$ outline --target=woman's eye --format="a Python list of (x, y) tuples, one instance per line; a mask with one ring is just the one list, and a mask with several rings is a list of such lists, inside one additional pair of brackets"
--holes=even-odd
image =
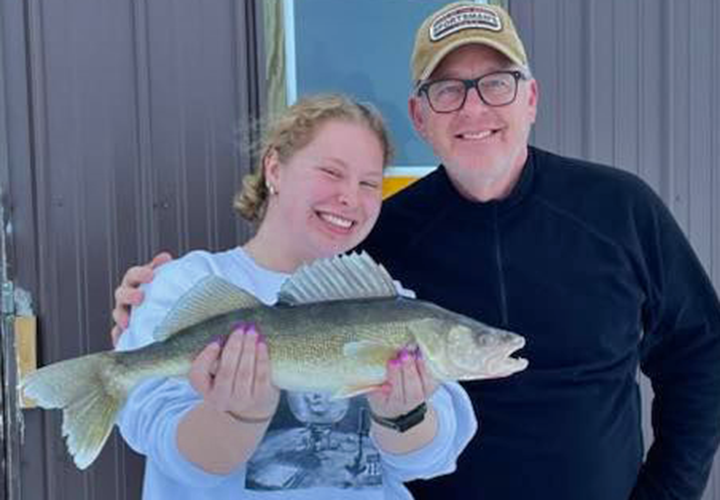
[(326, 168), (321, 168), (321, 171), (328, 175), (329, 175), (333, 177), (340, 177), (340, 173), (337, 171), (332, 169)]
[(366, 181), (365, 182), (361, 182), (361, 186), (366, 187), (372, 189), (379, 189), (380, 185), (378, 183)]

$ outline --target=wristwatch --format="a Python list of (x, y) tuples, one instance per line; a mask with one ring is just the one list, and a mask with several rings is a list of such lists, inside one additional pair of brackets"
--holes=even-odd
[(398, 432), (403, 433), (421, 423), (424, 419), (427, 410), (427, 406), (425, 402), (422, 403), (410, 411), (397, 417), (391, 418), (379, 416), (375, 414), (370, 409), (370, 418), (376, 423), (384, 427), (392, 429)]

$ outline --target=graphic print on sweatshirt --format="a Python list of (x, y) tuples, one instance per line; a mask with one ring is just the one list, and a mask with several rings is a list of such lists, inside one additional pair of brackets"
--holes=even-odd
[(348, 399), (334, 399), (328, 394), (308, 392), (291, 392), (283, 391), (277, 412), (265, 436), (247, 465), (246, 489), (258, 491), (282, 491), (322, 487), (361, 490), (382, 488), (382, 473), (379, 453), (369, 437), (370, 424), (369, 409), (366, 398), (362, 396)]

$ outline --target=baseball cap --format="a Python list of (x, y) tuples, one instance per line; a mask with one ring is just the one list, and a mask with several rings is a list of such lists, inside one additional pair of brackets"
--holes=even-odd
[(429, 16), (418, 29), (411, 61), (412, 78), (414, 82), (425, 80), (439, 64), (445, 56), (455, 49), (468, 44), (480, 44), (488, 46), (498, 51), (520, 66), (526, 67), (528, 63), (523, 44), (508, 13), (499, 6), (480, 4), (464, 1), (448, 4)]

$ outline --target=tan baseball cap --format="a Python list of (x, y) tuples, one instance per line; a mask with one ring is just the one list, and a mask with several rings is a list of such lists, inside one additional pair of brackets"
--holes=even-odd
[(448, 4), (425, 19), (417, 32), (411, 63), (413, 82), (424, 81), (451, 51), (468, 44), (483, 44), (499, 51), (515, 63), (524, 67), (528, 66), (527, 58), (523, 44), (508, 13), (499, 6), (479, 4), (466, 1)]

